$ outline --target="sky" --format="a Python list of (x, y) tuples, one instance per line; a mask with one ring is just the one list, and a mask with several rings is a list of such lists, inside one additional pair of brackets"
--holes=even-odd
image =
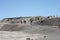
[(56, 15), (60, 16), (60, 0), (0, 0), (0, 19), (11, 17), (15, 17), (26, 16), (56, 16)]

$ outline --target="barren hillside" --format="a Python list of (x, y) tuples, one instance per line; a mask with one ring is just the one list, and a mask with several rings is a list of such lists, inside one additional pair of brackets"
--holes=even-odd
[[(28, 37), (31, 38), (31, 40), (33, 39), (33, 40), (60, 40), (60, 29), (58, 28), (58, 26), (48, 26), (48, 25), (42, 25), (37, 23), (38, 21), (33, 21), (32, 26), (29, 21), (27, 21), (26, 24), (23, 23), (22, 25), (21, 23), (4, 23), (4, 24), (1, 23), (0, 25), (0, 38), (1, 40), (26, 40), (26, 37)], [(43, 37), (46, 36), (46, 38)], [(27, 20), (27, 19), (24, 19)], [(37, 38), (35, 39), (35, 38)], [(55, 19), (54, 20), (55, 20)], [(49, 23), (49, 22), (48, 23)], [(36, 23), (37, 23), (37, 24)]]

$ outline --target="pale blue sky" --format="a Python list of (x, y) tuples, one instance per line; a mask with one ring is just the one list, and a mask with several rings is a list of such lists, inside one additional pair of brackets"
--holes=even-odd
[(52, 16), (56, 15), (60, 16), (60, 0), (0, 0), (0, 19), (8, 17), (14, 17), (18, 16), (16, 17), (23, 16), (47, 16), (52, 15)]

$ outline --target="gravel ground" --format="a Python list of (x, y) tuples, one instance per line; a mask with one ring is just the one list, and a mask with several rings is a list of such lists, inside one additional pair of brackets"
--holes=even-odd
[(26, 40), (26, 38), (30, 38), (32, 40), (33, 39), (34, 40), (38, 39), (36, 40), (40, 40), (44, 39), (44, 35), (42, 34), (27, 34), (23, 32), (19, 31), (21, 32), (15, 32), (17, 31), (13, 32), (5, 31), (0, 31), (0, 40)]

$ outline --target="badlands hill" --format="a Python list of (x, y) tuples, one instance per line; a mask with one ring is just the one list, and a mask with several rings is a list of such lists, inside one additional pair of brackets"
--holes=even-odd
[[(7, 40), (8, 39), (8, 40), (27, 40), (23, 38), (26, 38), (26, 37), (33, 38), (31, 40), (33, 39), (33, 40), (60, 40), (60, 29), (58, 27), (59, 24), (60, 24), (60, 18), (59, 17), (57, 18), (57, 17), (54, 18), (54, 17), (23, 17), (23, 18), (19, 17), (18, 18), (6, 18), (2, 20), (0, 24), (0, 30), (1, 32), (0, 33), (1, 36), (0, 37), (1, 40)], [(21, 24), (21, 22), (20, 22), (21, 20), (26, 20), (26, 24), (23, 23)], [(30, 21), (28, 20), (33, 19), (33, 22), (31, 26)], [(41, 20), (44, 22), (41, 22)], [(43, 37), (46, 36), (46, 38)], [(6, 34), (8, 34), (7, 36)], [(35, 39), (35, 37), (37, 38)], [(36, 35), (36, 34), (38, 34)], [(22, 32), (22, 33), (21, 33)], [(25, 34), (25, 35), (24, 35)], [(39, 35), (39, 36), (38, 36)], [(5, 36), (6, 36), (6, 37)], [(13, 37), (13, 38), (12, 38)], [(41, 39), (40, 38), (41, 38)]]
[[(30, 26), (30, 19), (34, 20), (33, 21), (33, 23), (32, 21), (33, 26), (40, 25), (44, 26), (42, 25), (47, 26), (56, 26), (60, 25), (60, 17), (44, 17), (39, 16), (35, 17), (20, 17), (8, 18), (3, 18), (5, 19), (1, 20), (0, 25), (0, 30), (3, 31), (1, 30), (7, 31), (11, 30), (9, 31), (13, 30), (11, 31), (21, 31), (19, 30), (26, 28), (24, 26), (28, 27), (27, 28), (27, 29), (31, 26), (32, 26), (31, 24)], [(26, 24), (24, 24), (24, 19), (26, 22)], [(23, 23), (21, 25), (21, 20)]]

